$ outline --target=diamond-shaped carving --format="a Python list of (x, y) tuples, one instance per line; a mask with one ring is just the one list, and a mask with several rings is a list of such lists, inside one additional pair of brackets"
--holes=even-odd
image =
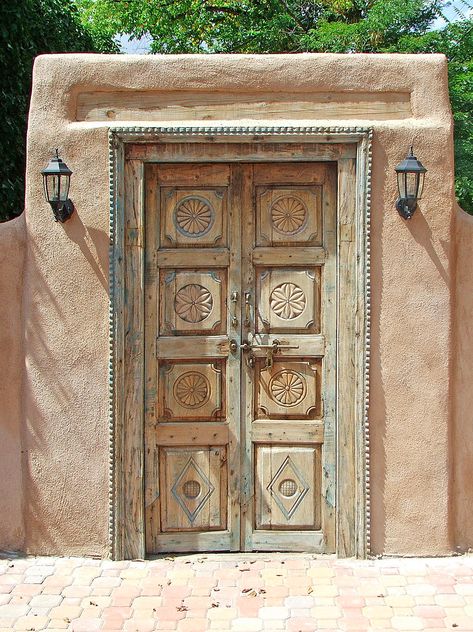
[(214, 487), (207, 477), (202, 471), (192, 457), (191, 457), (178, 477), (171, 490), (173, 495), (187, 516), (190, 522), (193, 522), (207, 501), (214, 491)]
[(279, 507), (285, 518), (289, 521), (297, 509), (309, 490), (309, 487), (298, 469), (289, 456), (287, 456), (270, 482), (267, 488)]

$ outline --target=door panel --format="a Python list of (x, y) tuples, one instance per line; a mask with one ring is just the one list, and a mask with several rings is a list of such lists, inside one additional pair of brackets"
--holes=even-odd
[(290, 187), (266, 186), (259, 186), (255, 188), (257, 232), (256, 241), (258, 246), (311, 245), (321, 245), (322, 239), (321, 206), (321, 187), (294, 186)]
[(160, 374), (158, 380), (158, 418), (163, 420), (176, 421), (210, 421), (220, 419), (225, 419), (225, 393), (223, 387), (225, 383), (225, 370), (223, 361), (207, 362), (164, 362), (160, 362)]
[(201, 334), (205, 332), (217, 334), (226, 332), (225, 312), (226, 286), (226, 274), (224, 270), (211, 270), (207, 269), (197, 270), (176, 270), (162, 269), (160, 277), (160, 302), (161, 306), (160, 325), (160, 335), (184, 335)]
[(334, 549), (335, 473), (336, 191), (336, 166), (331, 163), (280, 163), (276, 164), (190, 164), (148, 165), (146, 173), (146, 342), (148, 351), (145, 369), (147, 385), (145, 448), (146, 543), (148, 552), (196, 550), (302, 550), (331, 553)]
[(255, 461), (256, 466), (255, 489), (255, 529), (314, 530), (320, 529), (320, 447), (266, 446), (256, 446)]
[(320, 329), (320, 267), (308, 269), (272, 267), (270, 268), (256, 268), (256, 302), (257, 308), (256, 333), (282, 333), (286, 332), (301, 333), (318, 333)]
[(227, 485), (226, 450), (224, 446), (188, 449), (184, 448), (160, 448), (160, 465), (163, 496), (162, 507), (162, 533), (172, 531), (205, 531), (226, 529), (227, 497)]

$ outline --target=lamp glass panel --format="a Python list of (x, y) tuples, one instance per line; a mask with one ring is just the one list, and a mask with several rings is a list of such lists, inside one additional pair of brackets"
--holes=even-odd
[(70, 181), (70, 177), (66, 175), (62, 175), (60, 178), (60, 185), (59, 189), (60, 197), (60, 201), (65, 202), (68, 198), (69, 189)]
[(52, 202), (56, 202), (60, 200), (59, 193), (60, 195), (60, 176), (56, 175), (47, 175), (45, 179), (46, 179), (46, 183), (47, 197), (48, 201)]
[(399, 198), (403, 198), (407, 197), (406, 184), (406, 176), (405, 172), (401, 172), (397, 174), (398, 186)]
[(417, 197), (419, 199), (421, 199), (423, 191), (425, 173), (420, 173), (419, 176), (419, 181)]
[(44, 175), (43, 176), (43, 186), (45, 199), (49, 202), (48, 183), (48, 176)]
[(417, 198), (418, 189), (419, 185), (419, 173), (406, 173), (406, 190), (407, 194), (406, 197), (413, 198)]

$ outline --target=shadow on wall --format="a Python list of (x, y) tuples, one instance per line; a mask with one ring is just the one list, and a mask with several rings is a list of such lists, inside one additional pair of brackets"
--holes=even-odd
[(64, 229), (68, 237), (78, 245), (82, 253), (100, 282), (107, 294), (109, 290), (108, 283), (108, 260), (109, 236), (103, 231), (85, 226), (77, 212), (75, 212), (72, 220), (64, 224)]
[[(27, 553), (58, 554), (66, 548), (70, 551), (97, 553), (97, 518), (94, 524), (93, 515), (102, 513), (102, 508), (97, 508), (94, 498), (101, 496), (96, 489), (98, 479), (100, 490), (108, 485), (107, 454), (108, 437), (102, 432), (107, 412), (98, 408), (94, 427), (81, 416), (81, 400), (94, 390), (97, 372), (106, 372), (106, 362), (98, 362), (83, 331), (83, 317), (97, 303), (102, 302), (79, 260), (83, 257), (97, 279), (104, 299), (108, 302), (108, 256), (109, 238), (106, 232), (85, 226), (77, 211), (67, 223), (54, 225), (62, 233), (57, 239), (70, 241), (56, 252), (49, 235), (34, 232), (34, 225), (28, 240), (28, 263), (26, 268), (24, 305), (25, 321), (24, 339), (28, 369), (24, 383), (25, 419), (23, 426), (23, 442), (25, 449), (23, 462), (25, 501), (24, 506)], [(96, 322), (99, 341), (106, 335), (108, 322)], [(104, 464), (97, 470), (90, 457), (92, 450)], [(46, 269), (52, 269), (50, 278), (43, 273)], [(64, 256), (64, 250), (70, 252), (69, 257)], [(83, 517), (88, 511), (90, 520)]]

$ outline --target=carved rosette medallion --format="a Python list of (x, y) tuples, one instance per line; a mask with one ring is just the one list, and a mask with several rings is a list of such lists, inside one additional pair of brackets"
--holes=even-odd
[(209, 399), (210, 395), (210, 386), (209, 382), (205, 376), (198, 372), (188, 372), (179, 377), (174, 384), (174, 395), (179, 404), (186, 408), (195, 409), (202, 407)]
[(273, 400), (283, 407), (291, 407), (297, 405), (305, 398), (307, 390), (305, 377), (293, 370), (284, 369), (275, 374), (269, 382), (269, 391)]
[(275, 287), (270, 296), (270, 306), (273, 312), (280, 318), (284, 320), (293, 320), (302, 314), (306, 306), (306, 297), (304, 291), (298, 286), (291, 282), (285, 282)]
[(270, 210), (271, 214), (271, 219), (273, 227), (279, 234), (283, 235), (292, 236), (303, 230), (306, 224), (308, 216), (307, 209), (304, 203), (298, 197), (285, 195), (277, 199), (272, 205)]
[(174, 222), (177, 229), (184, 237), (197, 238), (202, 237), (210, 231), (214, 222), (214, 212), (209, 201), (202, 197), (192, 196), (188, 196), (180, 201), (176, 207), (174, 213)]
[(175, 296), (174, 307), (176, 314), (183, 320), (189, 323), (197, 323), (206, 319), (211, 313), (213, 306), (213, 299), (210, 291), (199, 284), (188, 284), (179, 289)]

